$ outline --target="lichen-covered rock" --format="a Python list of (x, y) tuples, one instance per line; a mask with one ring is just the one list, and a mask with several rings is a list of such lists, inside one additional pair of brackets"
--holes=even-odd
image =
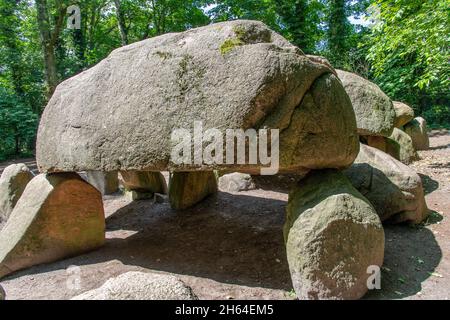
[(107, 280), (101, 287), (84, 293), (73, 298), (70, 300), (196, 300), (198, 299), (190, 287), (189, 287), (176, 277), (162, 274), (138, 272), (128, 272)]
[(393, 104), (396, 116), (395, 117), (394, 125), (397, 129), (402, 127), (411, 121), (414, 117), (414, 110), (409, 106), (401, 102), (394, 101)]
[(423, 187), (421, 179), (417, 173), (407, 166), (388, 155), (374, 148), (365, 145), (361, 145), (360, 152), (354, 164), (348, 169), (344, 170), (345, 175), (349, 178), (355, 188), (369, 200), (374, 207), (381, 220), (396, 223), (404, 222), (419, 223), (423, 221), (427, 216), (429, 212), (425, 201)]
[(209, 195), (217, 192), (218, 188), (216, 175), (211, 171), (201, 171), (197, 172), (175, 172), (171, 173), (169, 183), (169, 201), (172, 208), (178, 210), (185, 209), (194, 205)]
[(119, 187), (118, 172), (116, 171), (107, 172), (97, 171), (87, 171), (86, 173), (87, 181), (92, 185), (98, 190), (100, 191), (102, 195), (107, 195), (112, 194), (118, 191)]
[(252, 179), (252, 175), (241, 173), (236, 172), (236, 173), (225, 174), (219, 178), (219, 189), (223, 191), (232, 192), (238, 192), (243, 191), (252, 190), (256, 188), (255, 184)]
[(97, 248), (104, 243), (105, 235), (105, 219), (101, 193), (75, 173), (59, 173), (57, 174), (41, 174), (33, 178), (28, 184), (10, 216), (9, 220), (0, 233), (0, 278), (15, 271), (39, 264), (52, 262), (60, 259), (89, 251)]
[(6, 221), (7, 221), (17, 202), (21, 196), (25, 188), (29, 182), (33, 177), (33, 175), (29, 169), (25, 164), (13, 164), (5, 168), (0, 178), (0, 223)]
[(380, 220), (371, 204), (354, 188), (342, 173), (331, 170), (313, 171), (304, 179), (299, 182), (297, 186), (289, 195), (289, 200), (287, 208), (287, 219), (284, 230), (288, 262), (294, 288), (300, 300), (305, 299), (359, 299), (367, 292), (368, 267), (373, 266), (381, 267), (384, 256), (384, 233)]
[(137, 191), (151, 193), (156, 193), (167, 194), (167, 186), (166, 181), (164, 177), (160, 172), (138, 171), (121, 171), (120, 174), (122, 183), (125, 189), (132, 191)]
[(411, 137), (413, 145), (416, 150), (429, 150), (429, 140), (427, 127), (425, 118), (420, 117), (416, 117), (416, 118), (407, 124), (406, 124), (404, 128), (406, 133)]
[(356, 116), (358, 131), (360, 135), (376, 135), (389, 137), (394, 127), (395, 111), (392, 102), (388, 96), (375, 84), (353, 73), (337, 70), (337, 73), (343, 85), (351, 100)]
[(289, 42), (260, 22), (239, 20), (209, 25), (180, 33), (171, 33), (138, 42), (115, 50), (105, 59), (91, 68), (63, 82), (57, 87), (42, 116), (37, 137), (37, 161), (41, 172), (67, 171), (74, 172), (91, 170), (110, 171), (116, 170), (165, 171), (219, 170), (248, 171), (261, 169), (261, 164), (231, 165), (196, 163), (180, 165), (171, 161), (171, 133), (178, 128), (192, 130), (195, 121), (201, 121), (204, 131), (211, 128), (228, 129), (280, 129), (280, 167), (292, 171), (300, 168), (315, 169), (327, 167), (340, 168), (349, 166), (357, 155), (359, 146), (355, 118), (351, 103), (340, 82), (328, 66), (311, 60)]
[(368, 136), (364, 138), (366, 138), (367, 144), (368, 145), (386, 153), (398, 160), (400, 160), (400, 151), (401, 147), (400, 147), (399, 143), (389, 138), (381, 136)]
[(397, 142), (400, 146), (400, 156), (399, 160), (405, 164), (409, 164), (419, 158), (417, 153), (414, 147), (411, 137), (403, 131), (397, 128), (394, 128), (394, 130), (392, 134), (389, 138)]

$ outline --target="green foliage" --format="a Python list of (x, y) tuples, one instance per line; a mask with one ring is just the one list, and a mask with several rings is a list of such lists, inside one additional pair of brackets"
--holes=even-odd
[(450, 129), (450, 107), (447, 105), (433, 105), (427, 108), (422, 112), (422, 116), (426, 119), (429, 127), (433, 129), (437, 129), (442, 128)]
[(448, 62), (450, 33), (449, 14), (450, 0), (432, 0), (422, 1), (400, 0), (395, 1), (385, 0), (375, 0), (371, 8), (372, 18), (375, 23), (367, 40), (369, 47), (368, 59), (371, 63), (374, 79), (386, 93), (394, 99), (407, 102), (413, 106), (418, 114), (422, 114), (434, 121), (450, 123), (448, 116), (450, 75), (450, 67)]
[(36, 133), (38, 118), (36, 114), (32, 112), (32, 110), (21, 104), (14, 95), (0, 87), (0, 141), (2, 142), (0, 145), (0, 159), (4, 160), (7, 156), (26, 154), (32, 150)]

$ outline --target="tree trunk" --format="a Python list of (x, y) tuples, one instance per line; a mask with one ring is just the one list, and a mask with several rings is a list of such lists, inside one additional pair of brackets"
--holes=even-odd
[(50, 98), (59, 82), (59, 77), (57, 71), (57, 61), (55, 53), (55, 45), (59, 37), (64, 19), (65, 12), (65, 8), (61, 5), (60, 1), (57, 1), (57, 15), (55, 18), (55, 25), (53, 31), (51, 27), (48, 13), (47, 0), (35, 0), (37, 15), (37, 19), (43, 53), (44, 60), (45, 76), (47, 88), (47, 98)]
[(121, 42), (123, 46), (128, 44), (128, 38), (127, 31), (125, 23), (125, 20), (122, 9), (121, 8), (120, 0), (114, 0), (114, 3), (116, 8), (118, 24), (119, 29), (121, 38)]

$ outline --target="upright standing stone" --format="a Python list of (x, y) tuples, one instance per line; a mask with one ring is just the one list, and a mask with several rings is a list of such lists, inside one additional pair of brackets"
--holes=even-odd
[(0, 178), (0, 222), (8, 220), (10, 215), (28, 183), (33, 178), (33, 174), (31, 172), (25, 164), (13, 164), (5, 168)]
[(367, 282), (369, 275), (368, 268), (374, 266), (378, 268), (382, 266), (384, 255), (384, 233), (380, 220), (372, 206), (350, 183), (342, 173), (331, 170), (323, 170), (310, 173), (307, 177), (299, 182), (297, 187), (289, 194), (289, 200), (287, 208), (287, 218), (284, 231), (288, 262), (294, 288), (300, 300), (305, 299), (360, 299), (368, 290)]
[(171, 173), (169, 185), (169, 201), (173, 209), (185, 209), (194, 205), (210, 194), (216, 193), (218, 189), (216, 176), (213, 171), (202, 171), (198, 172), (175, 172)]
[(397, 142), (400, 146), (400, 156), (399, 160), (405, 164), (409, 164), (419, 158), (417, 153), (414, 147), (413, 142), (410, 136), (401, 130), (397, 128), (394, 128), (394, 130), (392, 134), (389, 138)]
[(167, 185), (164, 176), (160, 172), (140, 171), (121, 171), (120, 175), (122, 178), (122, 183), (126, 190), (140, 191), (143, 192), (167, 194)]
[(112, 194), (118, 191), (119, 184), (118, 177), (118, 172), (116, 171), (107, 172), (97, 171), (88, 171), (86, 172), (88, 182), (101, 192), (102, 195), (107, 195)]
[(15, 271), (39, 264), (52, 262), (57, 260), (86, 252), (98, 248), (104, 243), (105, 235), (105, 221), (103, 205), (101, 195), (95, 188), (86, 182), (78, 175), (74, 173), (59, 173), (57, 174), (41, 174), (37, 176), (28, 184), (0, 235), (0, 278)]
[(415, 150), (429, 150), (429, 139), (427, 129), (426, 120), (421, 117), (417, 117), (405, 125), (405, 131), (411, 138)]
[(400, 147), (399, 143), (389, 138), (381, 136), (368, 136), (366, 137), (367, 141), (367, 145), (368, 145), (386, 153), (398, 160), (400, 160), (400, 151), (401, 147)]

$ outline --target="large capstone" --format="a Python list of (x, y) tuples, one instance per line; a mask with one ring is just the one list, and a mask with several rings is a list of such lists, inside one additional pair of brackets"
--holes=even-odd
[(152, 273), (138, 272), (133, 271), (122, 274), (114, 278), (109, 279), (100, 287), (86, 292), (71, 299), (72, 300), (196, 300), (198, 299), (190, 287), (176, 277), (169, 275)]
[(409, 106), (404, 103), (395, 101), (394, 100), (393, 104), (395, 112), (395, 117), (394, 126), (397, 128), (401, 128), (408, 123), (414, 118), (414, 110)]
[[(41, 172), (80, 171), (90, 170), (107, 171), (182, 171), (224, 169), (253, 172), (261, 168), (261, 163), (232, 164), (179, 162), (170, 157), (175, 143), (170, 139), (176, 129), (186, 129), (181, 136), (192, 142), (195, 122), (201, 123), (203, 131), (217, 127), (224, 135), (226, 129), (280, 129), (280, 168), (292, 171), (301, 169), (342, 168), (349, 166), (357, 155), (359, 147), (355, 117), (350, 100), (341, 83), (327, 64), (311, 60), (286, 40), (259, 22), (238, 20), (210, 25), (180, 33), (167, 34), (142, 41), (114, 50), (108, 57), (93, 67), (63, 82), (57, 87), (42, 116), (37, 137), (37, 161)], [(225, 143), (222, 150), (215, 150), (217, 155), (225, 152)]]
[(13, 164), (5, 168), (0, 178), (0, 223), (7, 221), (17, 202), (21, 196), (25, 188), (34, 176), (25, 164)]
[(337, 70), (337, 73), (343, 85), (351, 100), (356, 116), (358, 132), (362, 135), (376, 135), (389, 137), (394, 127), (394, 121), (396, 116), (393, 104), (389, 97), (375, 84), (353, 73)]
[(356, 190), (342, 173), (331, 170), (313, 171), (304, 179), (299, 182), (297, 186), (289, 195), (287, 210), (287, 218), (284, 231), (288, 262), (294, 288), (300, 300), (305, 299), (359, 299), (368, 291), (368, 284), (369, 270), (378, 269), (382, 266), (384, 255), (384, 233), (380, 220), (371, 204)]
[(404, 222), (419, 223), (423, 221), (428, 215), (428, 211), (424, 196), (424, 192), (422, 182), (420, 176), (412, 169), (387, 154), (369, 146), (361, 145), (360, 153), (352, 166), (343, 172), (350, 179), (354, 187), (360, 191), (373, 205), (381, 220), (396, 223)]
[(57, 260), (86, 252), (98, 248), (104, 243), (105, 235), (105, 219), (101, 193), (75, 173), (59, 173), (57, 174), (40, 174), (30, 181), (16, 205), (6, 225), (0, 233), (0, 278), (15, 271), (39, 264), (52, 262)]

